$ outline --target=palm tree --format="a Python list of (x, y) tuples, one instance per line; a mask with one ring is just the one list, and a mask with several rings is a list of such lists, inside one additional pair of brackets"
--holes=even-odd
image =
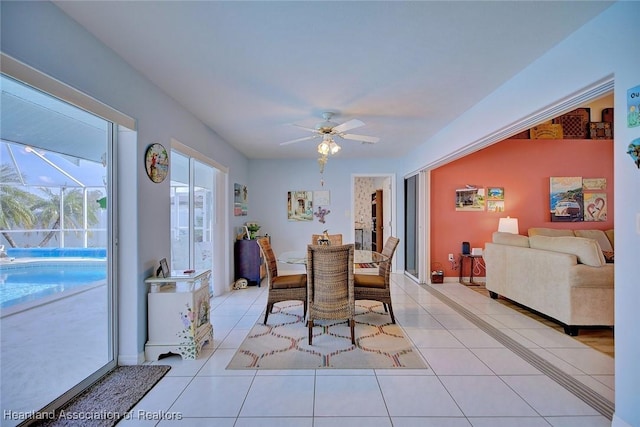
[[(41, 228), (50, 230), (45, 236), (38, 246), (43, 248), (54, 237), (61, 225), (62, 216), (60, 210), (60, 194), (64, 193), (64, 213), (65, 229), (84, 229), (83, 217), (84, 199), (82, 189), (76, 188), (69, 190), (63, 187), (60, 193), (55, 193), (47, 188), (40, 189), (49, 197), (41, 199), (33, 205), (33, 209), (38, 218)], [(97, 224), (99, 220), (97, 214), (99, 204), (88, 204), (86, 208), (88, 225)], [(97, 198), (90, 194), (88, 199)], [(101, 194), (97, 190), (95, 194)]]
[(19, 173), (9, 164), (2, 164), (0, 167), (0, 226), (1, 234), (13, 249), (17, 246), (10, 233), (3, 230), (22, 229), (32, 229), (36, 219), (31, 209), (31, 205), (37, 200), (37, 196), (20, 188), (22, 184), (24, 176)]

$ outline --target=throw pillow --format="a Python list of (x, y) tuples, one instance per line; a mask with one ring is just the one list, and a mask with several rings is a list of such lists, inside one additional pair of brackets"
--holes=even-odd
[(575, 236), (574, 231), (569, 229), (555, 229), (540, 227), (533, 227), (528, 229), (528, 235), (531, 236), (538, 235), (554, 237), (565, 236), (571, 237)]
[(603, 251), (613, 251), (613, 248), (607, 236), (604, 231), (600, 230), (575, 230), (574, 232), (577, 237), (591, 238), (597, 241)]
[(576, 256), (578, 262), (584, 264), (595, 267), (600, 267), (606, 264), (602, 251), (597, 241), (593, 239), (578, 237), (553, 237), (537, 235), (529, 237), (530, 247), (536, 249), (540, 249), (570, 254)]

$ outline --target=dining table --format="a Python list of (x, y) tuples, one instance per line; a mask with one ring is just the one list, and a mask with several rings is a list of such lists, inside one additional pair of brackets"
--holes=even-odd
[[(388, 257), (376, 251), (363, 249), (354, 250), (354, 262), (355, 266), (363, 264), (370, 264), (375, 267), (381, 262), (386, 261)], [(282, 252), (278, 257), (278, 262), (289, 264), (306, 265), (307, 259), (307, 251), (297, 250), (295, 251), (290, 251)]]

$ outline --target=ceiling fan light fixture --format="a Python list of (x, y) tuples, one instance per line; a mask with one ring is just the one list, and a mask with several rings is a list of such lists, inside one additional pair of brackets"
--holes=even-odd
[(318, 153), (325, 156), (329, 154), (330, 149), (330, 145), (326, 141), (322, 141), (318, 146), (317, 149)]
[(336, 143), (332, 140), (329, 145), (329, 149), (331, 154), (333, 155), (337, 153), (341, 150), (341, 147)]

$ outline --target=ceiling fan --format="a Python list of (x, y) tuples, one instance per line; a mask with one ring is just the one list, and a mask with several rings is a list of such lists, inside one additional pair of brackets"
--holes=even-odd
[(359, 141), (362, 143), (375, 144), (381, 139), (377, 137), (345, 133), (348, 131), (365, 125), (363, 122), (357, 119), (353, 119), (341, 124), (330, 121), (335, 114), (331, 112), (324, 112), (321, 116), (326, 120), (317, 124), (314, 129), (294, 124), (295, 126), (314, 133), (315, 135), (304, 137), (281, 143), (279, 145), (287, 145), (307, 140), (318, 138), (323, 138), (324, 141), (333, 136), (337, 136), (344, 139)]

